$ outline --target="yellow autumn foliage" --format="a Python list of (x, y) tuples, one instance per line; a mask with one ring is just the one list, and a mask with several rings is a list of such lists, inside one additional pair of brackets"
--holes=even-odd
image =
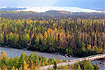
[(91, 45), (88, 45), (87, 48), (88, 49), (90, 50), (91, 49)]
[(26, 61), (24, 61), (24, 70), (28, 70), (28, 63), (27, 65)]

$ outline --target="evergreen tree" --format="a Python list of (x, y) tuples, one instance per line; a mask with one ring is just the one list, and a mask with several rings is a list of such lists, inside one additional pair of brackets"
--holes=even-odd
[(54, 63), (53, 68), (56, 70), (57, 68), (57, 62), (55, 60)]

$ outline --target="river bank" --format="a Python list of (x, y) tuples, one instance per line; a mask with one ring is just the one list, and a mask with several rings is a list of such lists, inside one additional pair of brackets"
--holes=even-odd
[(105, 61), (102, 61), (105, 60), (105, 59), (102, 59), (100, 60), (95, 60), (91, 61), (92, 64), (97, 63), (97, 64), (99, 68), (99, 70), (105, 70)]
[[(27, 55), (31, 55), (29, 54), (33, 53), (33, 51), (21, 50), (17, 49), (7, 48), (0, 47), (0, 54), (2, 51), (6, 51), (6, 53), (7, 53), (9, 57), (13, 57), (20, 56), (21, 53), (26, 53)], [(40, 55), (39, 56), (50, 58), (54, 58), (57, 59), (58, 58), (63, 60), (66, 59), (66, 60), (79, 59), (76, 57), (66, 57), (62, 55), (54, 54), (48, 53), (36, 52)], [(98, 65), (100, 69), (100, 70), (104, 70), (105, 66), (105, 65), (100, 64), (101, 60), (93, 60), (95, 61), (91, 61), (93, 65), (96, 61)]]
[[(7, 51), (5, 52), (7, 53), (9, 57), (13, 57), (20, 56), (21, 53), (27, 53), (25, 54), (29, 55), (35, 51), (20, 50), (20, 49), (6, 48), (0, 47), (0, 54), (2, 50), (3, 51)], [(47, 53), (39, 52), (35, 52), (39, 54), (39, 56), (50, 58), (54, 58), (57, 59), (58, 58), (62, 60), (66, 59), (67, 60), (77, 59), (77, 57), (66, 57), (62, 55), (54, 53)]]

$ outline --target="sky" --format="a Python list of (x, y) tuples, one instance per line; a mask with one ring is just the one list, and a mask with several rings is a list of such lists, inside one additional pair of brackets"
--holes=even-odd
[(0, 0), (0, 7), (6, 6), (7, 7), (41, 7), (46, 6), (44, 7), (48, 6), (61, 7), (78, 7), (87, 9), (102, 8), (103, 9), (104, 8), (105, 10), (105, 0)]

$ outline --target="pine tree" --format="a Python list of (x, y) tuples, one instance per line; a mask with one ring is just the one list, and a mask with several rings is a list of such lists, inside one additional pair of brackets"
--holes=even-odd
[(79, 64), (78, 66), (78, 70), (82, 70)]
[(57, 62), (55, 60), (54, 63), (53, 68), (56, 70), (57, 68)]

